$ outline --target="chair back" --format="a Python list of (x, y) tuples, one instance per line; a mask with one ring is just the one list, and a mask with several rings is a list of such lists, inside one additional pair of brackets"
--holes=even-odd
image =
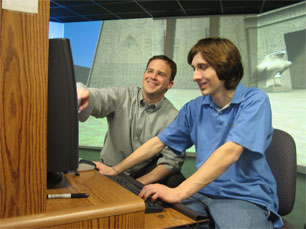
[(296, 188), (297, 167), (296, 158), (296, 148), (294, 139), (287, 133), (283, 131), (278, 129), (274, 129), (272, 141), (270, 145), (266, 151), (266, 158), (277, 183), (277, 193), (279, 201), (279, 208), (278, 213), (282, 216), (289, 214), (292, 210), (294, 205)]

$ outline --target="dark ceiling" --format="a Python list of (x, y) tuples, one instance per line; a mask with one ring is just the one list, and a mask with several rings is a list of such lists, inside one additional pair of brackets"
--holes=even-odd
[(199, 0), (195, 1), (185, 0), (173, 0), (169, 1), (159, 0), (50, 0), (50, 21), (59, 22), (75, 22), (86, 21), (109, 20), (121, 19), (142, 18), (156, 18), (175, 17), (194, 16), (217, 15), (250, 14), (258, 14), (304, 1), (306, 0)]

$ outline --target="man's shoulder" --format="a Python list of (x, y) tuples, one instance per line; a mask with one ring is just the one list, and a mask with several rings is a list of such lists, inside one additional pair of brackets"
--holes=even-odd
[(164, 106), (168, 112), (177, 114), (178, 111), (171, 101), (169, 100), (165, 97), (164, 100)]
[(203, 104), (207, 103), (208, 99), (208, 96), (204, 96), (202, 95), (200, 96), (199, 96), (190, 100), (191, 101), (186, 102), (182, 108), (184, 110), (189, 110), (194, 111), (196, 109), (203, 109), (201, 108)]
[(263, 90), (259, 88), (252, 87), (248, 87), (245, 92), (243, 96), (244, 97), (241, 97), (239, 105), (242, 109), (246, 108), (251, 109), (254, 111), (260, 109), (260, 110), (267, 109), (267, 110), (271, 109), (270, 100), (266, 92)]
[(108, 90), (112, 90), (113, 91), (117, 94), (119, 95), (123, 95), (124, 97), (128, 96), (129, 97), (137, 96), (139, 91), (142, 90), (139, 87), (135, 86), (122, 86), (120, 87), (112, 87), (108, 88)]
[(265, 100), (269, 99), (268, 96), (265, 91), (259, 88), (252, 87), (248, 87), (246, 91), (245, 96), (246, 100)]
[(256, 101), (260, 102), (269, 101), (268, 95), (267, 95), (265, 91), (259, 88), (253, 87), (247, 87), (240, 83), (236, 88), (234, 97), (232, 101), (233, 103), (242, 104), (251, 104), (256, 102)]
[(109, 87), (115, 90), (126, 92), (132, 92), (139, 91), (140, 89), (139, 87), (135, 86), (118, 86), (114, 87)]

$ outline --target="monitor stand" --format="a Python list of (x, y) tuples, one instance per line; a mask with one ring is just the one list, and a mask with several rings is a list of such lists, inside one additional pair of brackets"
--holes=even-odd
[(47, 189), (63, 188), (68, 186), (68, 182), (64, 176), (63, 176), (62, 172), (48, 172), (47, 175)]

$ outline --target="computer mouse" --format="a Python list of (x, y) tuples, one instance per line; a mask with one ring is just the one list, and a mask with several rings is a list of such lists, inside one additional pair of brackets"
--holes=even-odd
[(96, 164), (94, 162), (87, 160), (84, 159), (80, 159), (79, 161), (79, 165), (77, 169), (78, 172), (83, 171), (95, 170), (96, 168)]

